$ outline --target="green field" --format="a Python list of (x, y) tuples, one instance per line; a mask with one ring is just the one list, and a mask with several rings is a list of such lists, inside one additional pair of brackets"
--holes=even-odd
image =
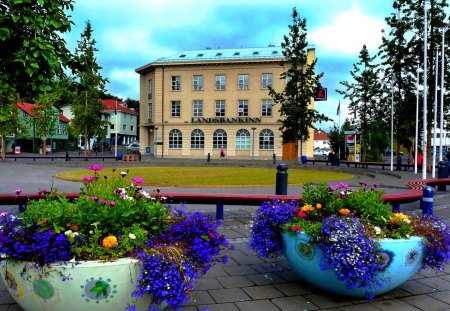
[[(136, 177), (142, 178), (145, 182), (145, 186), (167, 186), (190, 187), (236, 187), (243, 186), (247, 187), (256, 186), (273, 186), (276, 181), (276, 170), (273, 168), (253, 168), (231, 167), (141, 167), (132, 169), (122, 168), (116, 168), (114, 173), (111, 168), (105, 168), (99, 172), (99, 176), (110, 176), (111, 174), (118, 174), (122, 171), (129, 171), (127, 178)], [(346, 180), (353, 178), (353, 175), (341, 172), (303, 169), (288, 169), (288, 181), (289, 185), (302, 185), (308, 182), (334, 182)], [(87, 170), (71, 171), (62, 172), (56, 175), (56, 177), (64, 180), (75, 181), (82, 181), (84, 176), (92, 176), (94, 172)]]

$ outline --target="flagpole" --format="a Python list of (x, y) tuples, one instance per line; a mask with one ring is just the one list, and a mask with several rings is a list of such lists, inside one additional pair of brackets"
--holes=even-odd
[[(338, 122), (339, 120), (338, 127), (338, 131), (340, 137), (341, 128), (340, 123), (341, 123), (340, 120), (340, 101), (339, 99), (338, 109), (337, 107)], [(340, 141), (338, 138), (338, 158), (340, 161)]]
[(117, 98), (115, 101), (115, 157), (117, 157), (117, 143), (118, 127), (117, 129), (118, 123), (118, 119), (117, 102)]

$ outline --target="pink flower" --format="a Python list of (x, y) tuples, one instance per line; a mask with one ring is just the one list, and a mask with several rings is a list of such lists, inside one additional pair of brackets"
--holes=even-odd
[(215, 237), (214, 233), (210, 232), (208, 234), (211, 239), (215, 239)]
[(116, 205), (115, 201), (110, 201), (109, 204), (111, 207), (115, 206)]
[(144, 182), (142, 178), (137, 177), (133, 177), (132, 180), (134, 182), (138, 184), (144, 184)]
[(83, 178), (83, 182), (87, 182), (90, 183), (94, 181), (95, 180), (95, 176), (89, 176), (91, 177), (87, 176), (84, 176)]
[(15, 193), (17, 196), (23, 191), (20, 189), (16, 189), (15, 192)]
[(99, 198), (98, 196), (92, 196), (91, 199), (96, 202), (100, 199)]
[(89, 166), (89, 170), (96, 171), (100, 171), (102, 170), (102, 166), (98, 165), (99, 164), (96, 164), (92, 165), (90, 168)]
[(100, 201), (101, 205), (105, 205), (108, 201), (105, 199), (103, 199)]
[(297, 225), (294, 225), (293, 230), (296, 232), (300, 232), (301, 231), (301, 227)]
[(5, 217), (9, 214), (6, 212), (1, 212), (0, 215), (0, 217)]

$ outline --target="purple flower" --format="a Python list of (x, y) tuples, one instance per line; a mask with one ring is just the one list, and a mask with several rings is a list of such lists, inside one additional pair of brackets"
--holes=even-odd
[(95, 164), (91, 166), (90, 165), (89, 170), (96, 171), (101, 171), (103, 169), (102, 166), (98, 165), (99, 164)]
[(109, 204), (111, 207), (115, 206), (116, 205), (115, 201), (110, 201)]
[(132, 180), (134, 182), (137, 184), (144, 184), (144, 182), (142, 178), (137, 177), (133, 177)]
[(100, 205), (104, 205), (108, 203), (109, 202), (105, 199), (101, 199), (100, 203), (102, 204)]
[(16, 188), (15, 193), (17, 196), (21, 194), (20, 193), (23, 191), (21, 189), (17, 189)]

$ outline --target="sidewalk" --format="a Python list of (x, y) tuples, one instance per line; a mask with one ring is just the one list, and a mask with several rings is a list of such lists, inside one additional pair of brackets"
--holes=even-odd
[[(247, 248), (251, 222), (257, 207), (225, 206), (225, 217), (220, 231), (235, 245), (236, 250), (230, 253), (230, 259), (228, 265), (217, 265), (203, 277), (196, 281), (194, 299), (192, 303), (182, 308), (183, 311), (205, 310), (214, 311), (287, 311), (310, 310), (373, 311), (378, 310), (397, 311), (410, 310), (439, 311), (450, 310), (450, 264), (443, 272), (425, 271), (416, 274), (402, 286), (386, 294), (371, 300), (340, 297), (320, 290), (299, 279), (289, 266), (283, 256), (277, 260), (260, 260)], [(44, 188), (51, 182), (51, 176), (62, 170), (86, 168), (92, 162), (72, 163), (27, 164), (10, 162), (6, 163), (0, 162), (2, 173), (0, 177), (1, 193), (10, 192), (9, 188), (14, 189), (20, 180), (24, 189), (32, 188), (39, 184)], [(421, 175), (408, 171), (393, 172), (342, 167), (328, 167), (317, 165), (307, 165), (306, 169), (347, 171), (355, 176), (347, 182), (352, 186), (357, 186), (359, 181), (378, 182), (386, 192), (404, 191), (406, 182), (413, 179), (420, 179)], [(183, 188), (182, 191), (200, 192), (255, 193), (274, 193), (275, 186), (258, 188)], [(450, 186), (446, 192), (436, 193), (434, 214), (450, 222)], [(0, 284), (0, 311), (18, 311), (22, 310), (13, 300), (5, 288), (4, 284)], [(195, 163), (203, 165), (205, 161), (179, 161), (165, 159), (156, 161), (144, 161), (136, 164), (143, 165), (191, 165)], [(70, 183), (55, 180), (56, 186), (78, 191), (80, 184)], [(257, 165), (273, 167), (275, 177), (276, 165), (267, 162), (241, 161), (240, 165)], [(402, 205), (402, 211), (418, 211), (419, 201), (406, 205)], [(117, 166), (126, 167), (129, 163), (114, 162), (106, 162), (104, 166)], [(300, 187), (289, 187), (288, 194), (299, 194)], [(213, 212), (214, 206), (195, 207), (205, 212)], [(208, 165), (232, 165), (232, 160), (224, 164), (208, 163)], [(296, 164), (288, 163), (289, 167), (293, 169)], [(175, 187), (165, 191), (176, 191)]]

